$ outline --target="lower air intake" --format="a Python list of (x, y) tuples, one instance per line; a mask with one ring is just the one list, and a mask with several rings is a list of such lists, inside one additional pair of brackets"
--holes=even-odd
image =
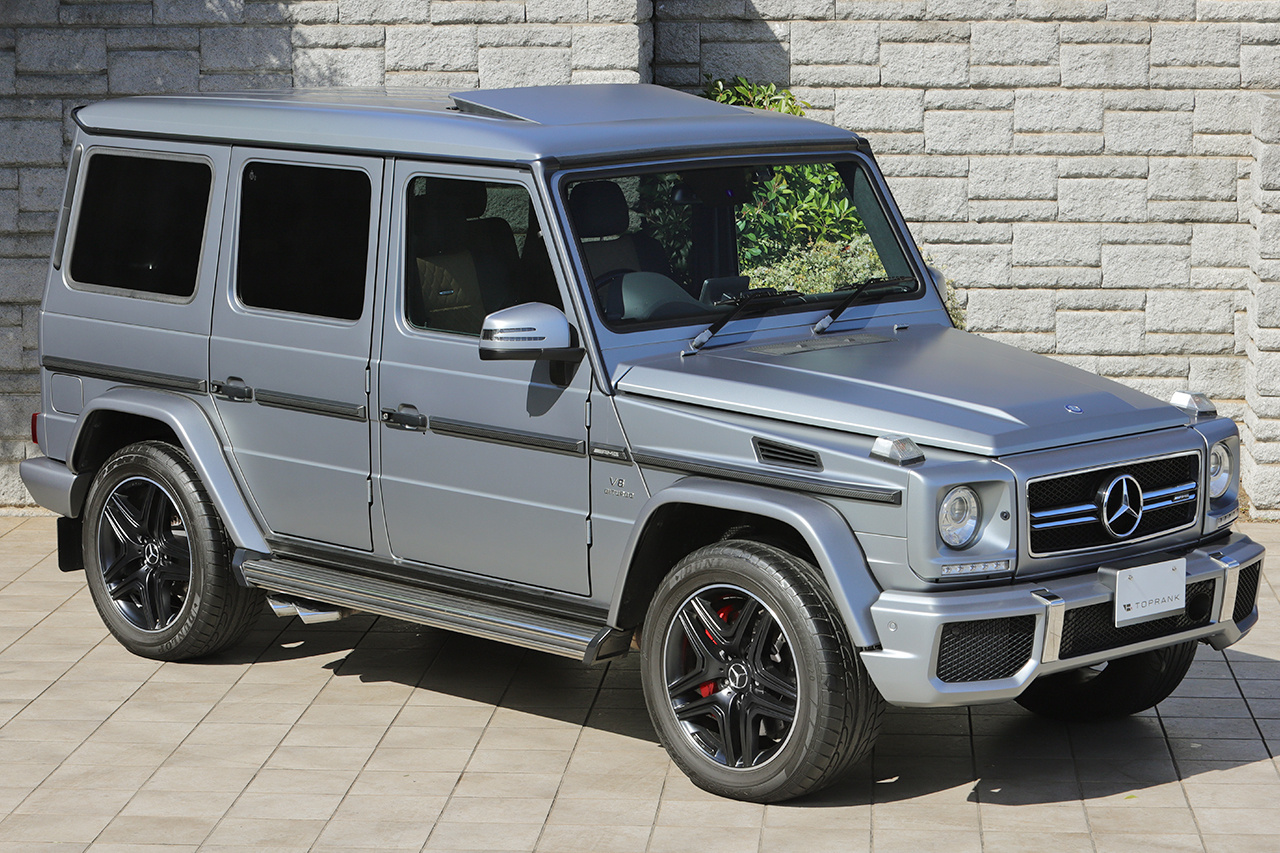
[(943, 625), (936, 676), (942, 681), (948, 683), (983, 681), (1012, 677), (1030, 660), (1034, 640), (1035, 616), (1027, 615), (1017, 617), (948, 623)]

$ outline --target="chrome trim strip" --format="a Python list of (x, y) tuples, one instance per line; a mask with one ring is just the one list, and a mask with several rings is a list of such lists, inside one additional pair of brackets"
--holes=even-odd
[(1222, 602), (1217, 622), (1232, 621), (1238, 590), (1239, 577), (1241, 568), (1240, 563), (1233, 558), (1225, 557), (1222, 552), (1214, 552), (1209, 557), (1224, 568), (1224, 578)]
[(1031, 523), (1031, 530), (1045, 530), (1077, 525), (1088, 523), (1097, 523), (1099, 519), (1096, 513), (1085, 516), (1076, 517), (1049, 522)]
[(1031, 590), (1031, 595), (1046, 604), (1045, 639), (1041, 659), (1042, 663), (1049, 663), (1059, 660), (1062, 634), (1065, 612), (1065, 602), (1063, 598), (1045, 588)]
[(1193, 493), (1197, 491), (1197, 483), (1193, 482), (1189, 482), (1181, 485), (1166, 487), (1166, 488), (1143, 492), (1144, 498), (1144, 504), (1149, 500), (1154, 500), (1184, 492), (1191, 492)]
[(109, 366), (73, 359), (45, 355), (41, 362), (42, 368), (53, 371), (72, 373), (85, 377), (110, 381), (117, 381), (165, 389), (207, 394), (208, 387), (207, 380), (162, 373)]
[(1032, 519), (1041, 519), (1052, 518), (1064, 515), (1087, 513), (1094, 513), (1096, 518), (1097, 509), (1097, 505), (1093, 503), (1087, 504), (1080, 504), (1033, 512), (1030, 515)]
[(351, 420), (363, 421), (367, 419), (367, 408), (363, 405), (346, 403), (335, 401), (261, 389), (255, 389), (254, 398), (260, 404), (267, 407), (284, 409)]
[(665, 454), (637, 452), (632, 455), (636, 463), (643, 467), (650, 467), (673, 472), (706, 476), (854, 500), (895, 505), (902, 505), (902, 490), (870, 485), (823, 481), (719, 464), (713, 464)]
[(442, 435), (484, 441), (512, 446), (578, 456), (586, 456), (586, 441), (569, 439), (537, 433), (513, 430), (431, 416), (428, 422), (428, 429), (434, 433)]

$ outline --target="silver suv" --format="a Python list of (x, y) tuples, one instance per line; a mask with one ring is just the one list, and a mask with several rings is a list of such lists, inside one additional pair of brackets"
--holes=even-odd
[(133, 653), (169, 661), (205, 656), (240, 640), (268, 600), (275, 611), (313, 623), (360, 611), (455, 630), (594, 663), (638, 650), (652, 724), (674, 760), (700, 787), (734, 798), (774, 802), (821, 788), (870, 751), (885, 705), (940, 706), (1016, 700), (1039, 714), (1080, 719), (1132, 714), (1163, 700), (1186, 674), (1199, 641), (1224, 649), (1252, 627), (1264, 549), (1237, 533), (1238, 430), (1201, 395), (1182, 393), (1166, 404), (1110, 381), (958, 330), (863, 138), (817, 122), (719, 104), (655, 87), (604, 85), (442, 93), (330, 91), (130, 98), (81, 108), (40, 329), (43, 407), (32, 426), (44, 455), (21, 465), (34, 498), (58, 514), (61, 568), (82, 570), (106, 626)]

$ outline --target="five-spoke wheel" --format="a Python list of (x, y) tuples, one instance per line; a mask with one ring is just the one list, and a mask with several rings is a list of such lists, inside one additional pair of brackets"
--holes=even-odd
[(728, 584), (703, 588), (686, 599), (667, 633), (664, 657), (666, 688), (672, 710), (689, 739), (713, 761), (732, 768), (756, 767), (775, 757), (792, 730), (798, 699), (796, 663), (790, 638), (770, 609), (746, 590)]
[(83, 539), (87, 582), (97, 608), (106, 625), (125, 647), (136, 654), (164, 660), (178, 660), (206, 655), (240, 641), (261, 609), (261, 593), (236, 584), (228, 567), (228, 542), (216, 511), (185, 454), (173, 445), (149, 440), (128, 446), (112, 455), (97, 472), (85, 501)]
[(779, 548), (743, 540), (729, 540), (697, 550), (681, 561), (658, 585), (641, 632), (642, 682), (654, 727), (673, 760), (697, 785), (720, 795), (760, 802), (784, 800), (817, 790), (835, 780), (848, 766), (870, 752), (879, 726), (884, 703), (854, 652), (826, 587), (814, 567)]
[(117, 485), (107, 497), (98, 531), (97, 554), (107, 592), (116, 607), (129, 623), (143, 631), (157, 631), (169, 626), (177, 617), (188, 594), (191, 578), (191, 556), (187, 533), (187, 523), (180, 511), (161, 485), (145, 477), (133, 477)]

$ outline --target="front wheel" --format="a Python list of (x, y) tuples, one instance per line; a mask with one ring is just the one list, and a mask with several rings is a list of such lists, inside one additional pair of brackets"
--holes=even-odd
[(1187, 642), (1122, 658), (1093, 667), (1086, 667), (1041, 677), (1032, 682), (1016, 701), (1028, 710), (1045, 717), (1067, 720), (1094, 720), (1132, 715), (1151, 708), (1169, 696), (1182, 681), (1190, 667), (1196, 652), (1197, 641)]
[(239, 642), (248, 631), (261, 608), (261, 593), (237, 585), (229, 571), (227, 539), (216, 511), (185, 454), (173, 445), (149, 440), (128, 446), (111, 456), (96, 475), (87, 496), (84, 510), (83, 543), (87, 581), (94, 603), (108, 629), (133, 654), (161, 660), (182, 660), (209, 654)]
[(751, 542), (730, 540), (700, 549), (682, 560), (660, 585), (650, 605), (641, 640), (642, 680), (649, 712), (660, 739), (676, 764), (699, 786), (718, 795), (758, 802), (776, 802), (815, 791), (836, 780), (849, 766), (869, 753), (878, 732), (884, 704), (851, 645), (832, 602), (813, 567), (777, 548)]

